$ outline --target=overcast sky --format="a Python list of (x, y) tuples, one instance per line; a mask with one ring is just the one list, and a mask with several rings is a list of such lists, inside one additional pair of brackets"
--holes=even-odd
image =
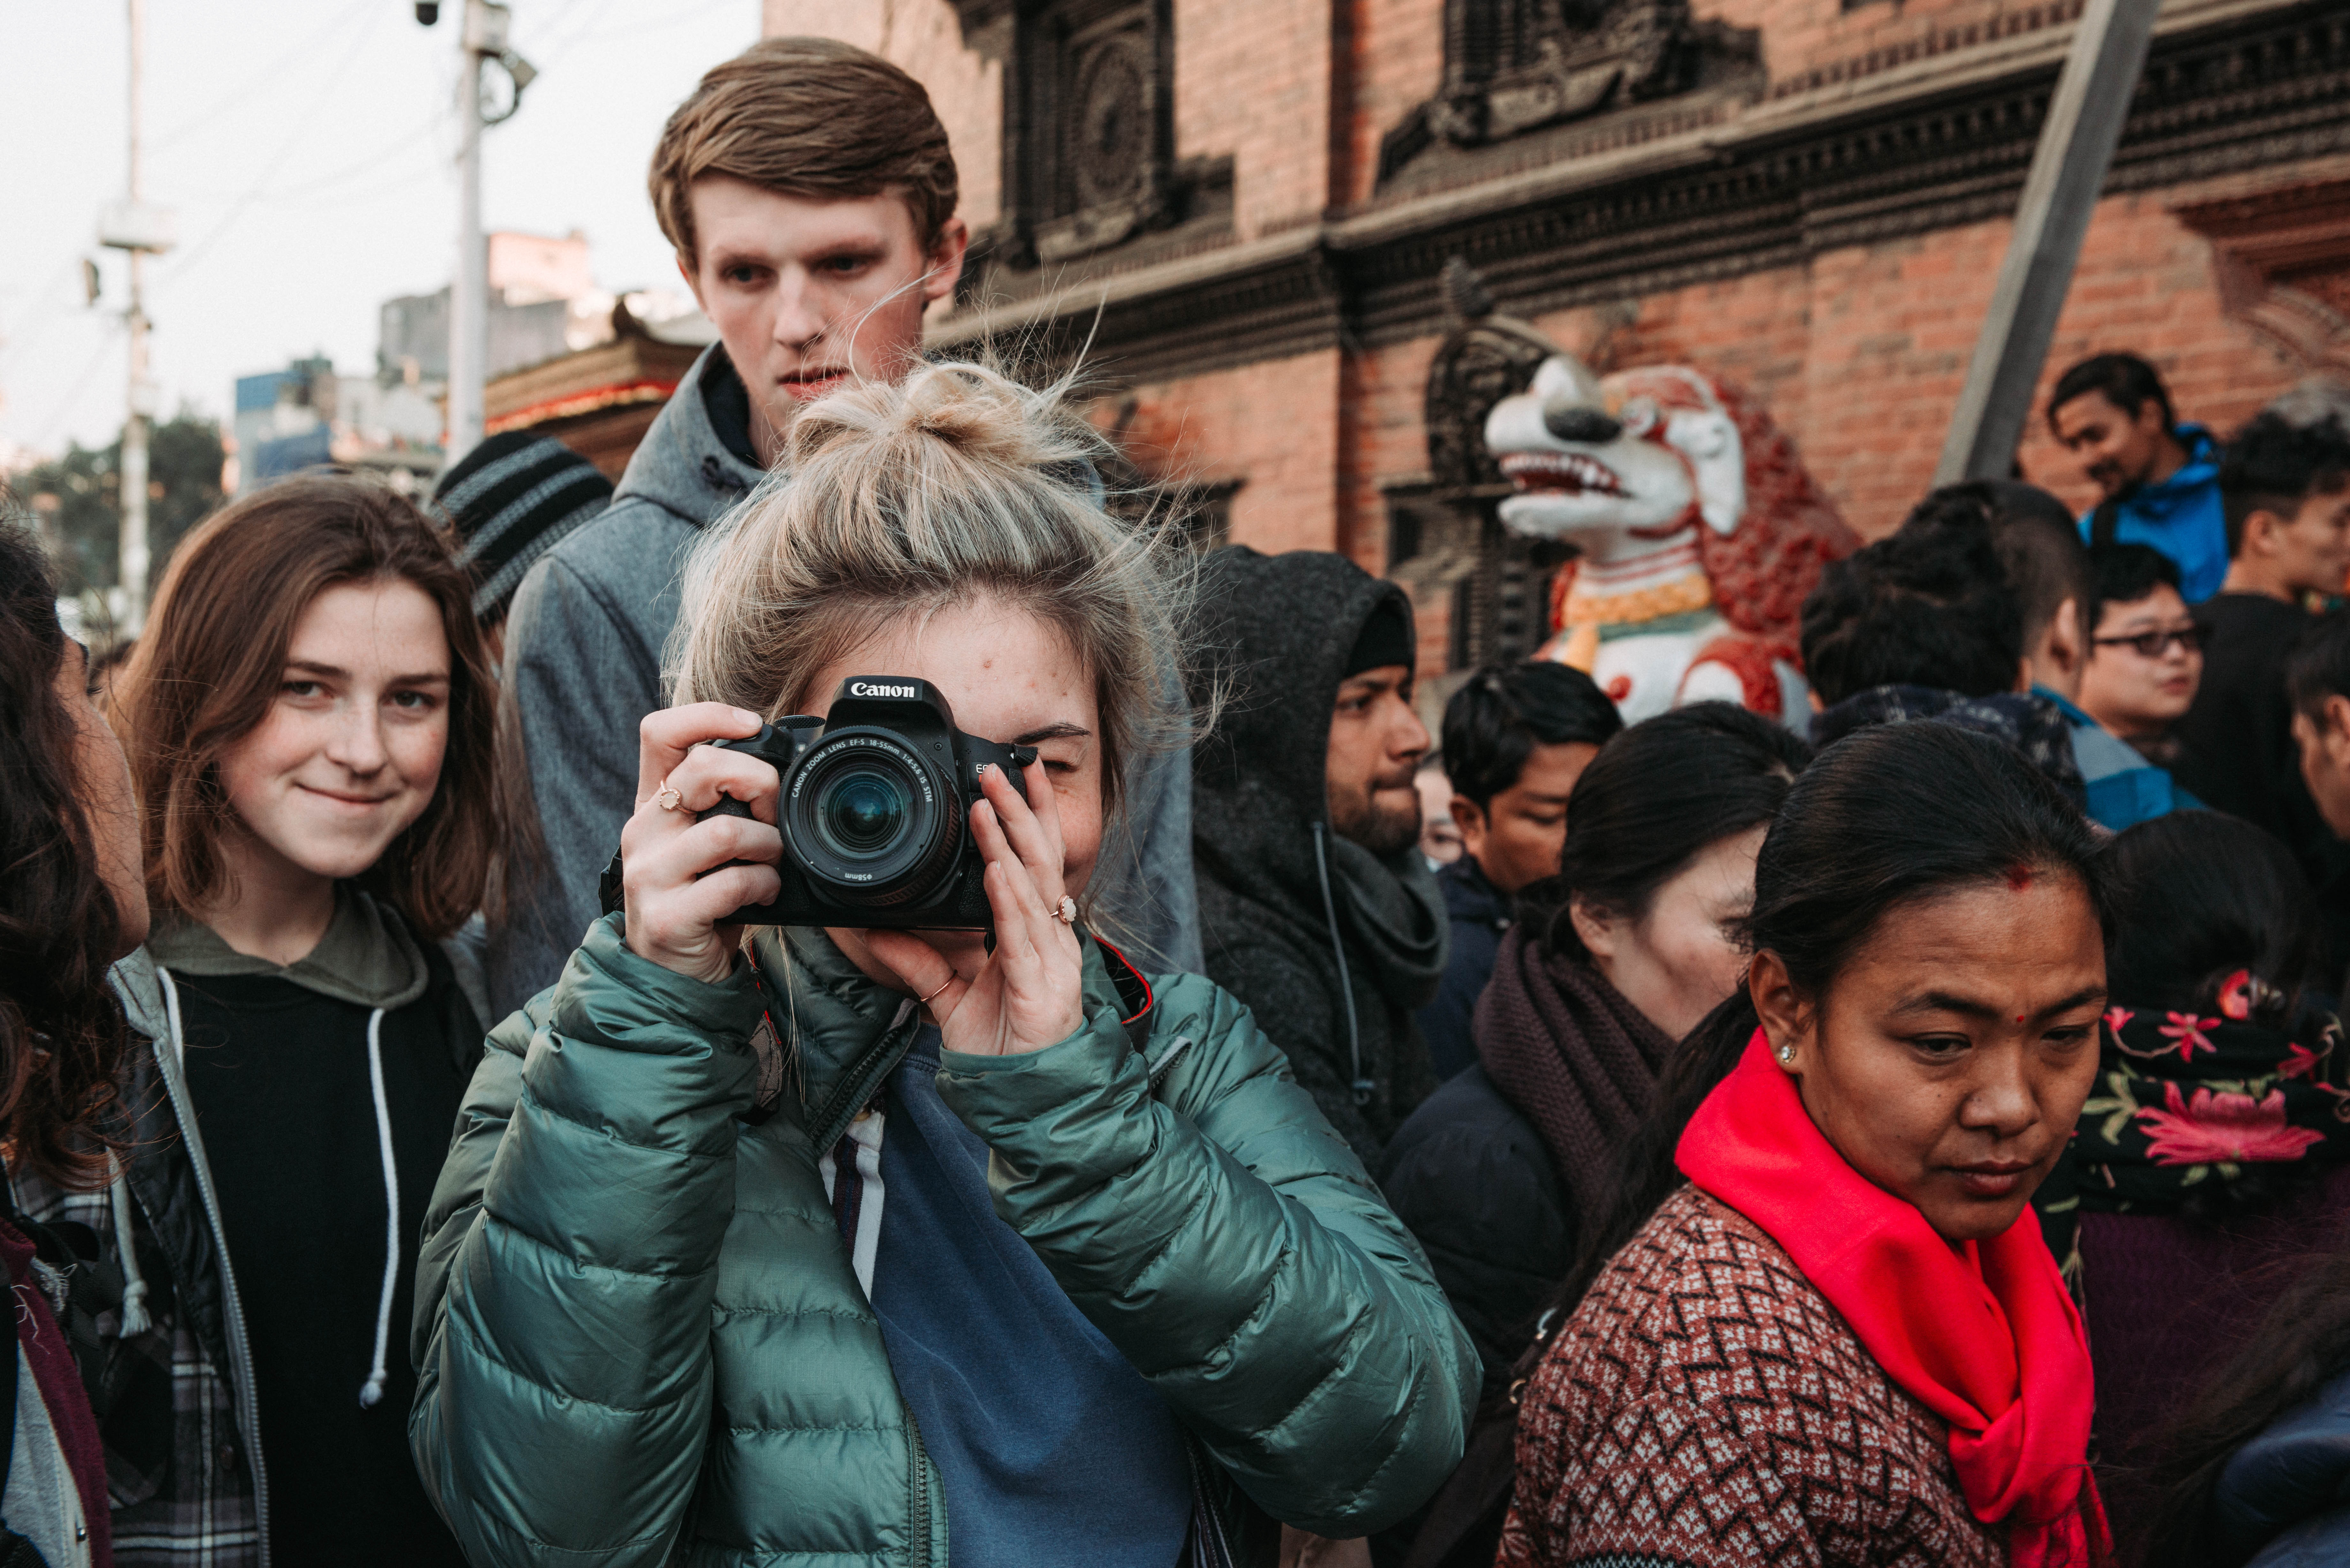
[[(180, 247), (148, 265), (152, 364), (166, 415), (183, 405), (225, 420), (235, 378), (323, 350), (348, 374), (372, 369), (378, 305), (388, 296), (434, 290), (449, 279), (454, 245), (453, 95), (459, 0), (449, 0), (438, 26), (418, 26), (410, 0), (148, 0), (145, 194), (178, 210)], [(125, 0), (0, 0), (0, 446), (53, 454), (70, 439), (102, 446), (119, 431), (124, 400), (124, 262), (93, 243), (97, 209), (125, 189), (127, 29)], [(484, 133), (484, 219), (487, 227), (588, 235), (598, 282), (613, 290), (679, 283), (644, 192), (645, 166), (662, 121), (702, 71), (757, 37), (759, 0), (513, 0), (515, 46), (542, 72), (515, 119)], [(84, 307), (79, 260), (100, 256), (106, 294), (96, 311)]]

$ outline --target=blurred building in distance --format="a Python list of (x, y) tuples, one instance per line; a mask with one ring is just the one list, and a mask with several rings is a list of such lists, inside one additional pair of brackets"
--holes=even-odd
[[(689, 296), (663, 288), (618, 295), (597, 286), (587, 236), (576, 230), (562, 237), (504, 232), (488, 234), (489, 431), (542, 425), (617, 477), (653, 415), (712, 333)], [(381, 304), (373, 373), (343, 375), (325, 358), (307, 358), (236, 381), (231, 465), (234, 491), (323, 463), (381, 473), (402, 493), (425, 493), (443, 465), (450, 290), (397, 297)]]
[[(1222, 530), (1258, 548), (1335, 547), (1411, 589), (1430, 672), (1524, 651), (1539, 638), (1549, 565), (1497, 524), (1503, 476), (1452, 462), (1494, 397), (1523, 389), (1532, 363), (1461, 363), (1461, 319), (1440, 280), (1455, 256), (1472, 266), (1498, 316), (1530, 323), (1596, 371), (1681, 363), (1738, 386), (1766, 409), (1847, 520), (1866, 537), (1888, 532), (1929, 485), (2081, 0), (912, 0), (887, 7), (764, 0), (767, 34), (825, 33), (885, 54), (925, 83), (953, 140), (974, 251), (957, 300), (932, 318), (935, 348), (1029, 350), (1059, 366), (1085, 341), (1100, 413), (1139, 470), (1220, 500)], [(2224, 431), (2312, 373), (2350, 378), (2350, 25), (2340, 7), (2280, 0), (2162, 0), (2150, 57), (2043, 375), (2103, 348), (2142, 351), (2168, 376), (2181, 414)], [(2035, 410), (2020, 458), (2028, 475), (2084, 505), (2093, 495)]]

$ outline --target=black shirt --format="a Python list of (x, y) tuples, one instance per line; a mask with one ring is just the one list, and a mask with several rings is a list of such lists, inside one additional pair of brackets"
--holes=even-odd
[(406, 1442), (407, 1418), (417, 1386), (408, 1346), (420, 1224), (444, 1158), (463, 1086), (450, 1021), (471, 1013), (449, 1003), (446, 966), (435, 964), (432, 982), (419, 1000), (384, 1015), (379, 1036), (398, 1181), (401, 1252), (387, 1345), (388, 1379), (379, 1403), (363, 1409), (359, 1397), (371, 1368), (387, 1244), (387, 1203), (367, 1039), (370, 1010), (271, 975), (179, 975), (186, 1074), (212, 1174), (253, 1356), (255, 1402), (268, 1480), (272, 1555), (281, 1564), (463, 1564), (456, 1542), (425, 1496)]
[(2295, 605), (2259, 594), (2227, 591), (2194, 607), (2193, 616), (2210, 633), (2200, 686), (2177, 732), (2184, 753), (2175, 773), (2178, 782), (2210, 805), (2261, 826), (2297, 849), (2324, 829), (2302, 779), (2284, 681), (2284, 660), (2310, 618)]

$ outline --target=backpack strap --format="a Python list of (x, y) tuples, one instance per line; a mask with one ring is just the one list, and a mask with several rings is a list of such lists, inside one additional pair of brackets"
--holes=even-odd
[(2089, 544), (2092, 549), (2110, 546), (2116, 543), (2122, 505), (2116, 500), (2108, 500), (2099, 504), (2090, 515)]

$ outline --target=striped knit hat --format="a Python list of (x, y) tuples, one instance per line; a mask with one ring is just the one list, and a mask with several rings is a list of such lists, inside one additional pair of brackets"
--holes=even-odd
[(458, 544), (458, 561), (471, 571), (477, 585), (472, 600), (475, 618), (487, 626), (503, 619), (523, 577), (542, 553), (608, 507), (615, 487), (589, 462), (553, 439), (519, 431), (487, 437), (442, 476), (432, 496), (432, 510), (451, 529)]

